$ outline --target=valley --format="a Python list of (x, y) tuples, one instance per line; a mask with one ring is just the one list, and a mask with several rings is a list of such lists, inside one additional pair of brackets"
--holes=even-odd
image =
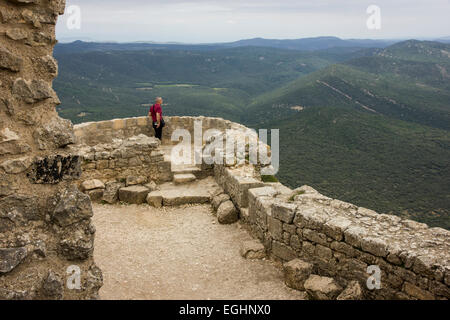
[(280, 128), (281, 140), (281, 168), (278, 179), (289, 186), (310, 185), (327, 195), (386, 213), (390, 213), (449, 229), (450, 217), (450, 44), (414, 40), (395, 43), (336, 46), (335, 38), (327, 45), (322, 38), (318, 48), (309, 43), (305, 50), (259, 42), (230, 45), (172, 46), (141, 44), (99, 44), (79, 43), (58, 45), (54, 52), (60, 66), (60, 74), (53, 84), (62, 102), (58, 109), (60, 115), (76, 123), (146, 115), (155, 96), (163, 96), (165, 100), (164, 112), (168, 115), (178, 115), (222, 117), (255, 128)]

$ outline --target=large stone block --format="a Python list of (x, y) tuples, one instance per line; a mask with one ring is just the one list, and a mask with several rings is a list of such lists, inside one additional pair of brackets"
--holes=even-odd
[(330, 218), (323, 209), (321, 209), (314, 207), (306, 207), (300, 206), (297, 210), (294, 220), (294, 224), (301, 228), (307, 227), (305, 228), (321, 231), (324, 225)]
[(300, 290), (304, 291), (304, 283), (310, 276), (313, 271), (313, 265), (309, 263), (303, 261), (299, 259), (295, 259), (283, 265), (284, 277), (285, 285), (293, 289)]
[(333, 218), (326, 222), (323, 228), (324, 233), (328, 236), (338, 241), (343, 241), (344, 231), (353, 223), (348, 219), (344, 217), (338, 216)]
[(277, 241), (273, 241), (272, 244), (272, 253), (274, 256), (279, 258), (285, 261), (289, 261), (295, 259), (297, 256), (294, 250), (291, 248), (282, 243)]
[(365, 237), (361, 238), (361, 246), (363, 250), (376, 256), (381, 257), (386, 257), (388, 253), (387, 246), (387, 244), (383, 239), (371, 237)]
[(147, 203), (152, 206), (156, 208), (161, 208), (163, 205), (163, 196), (161, 192), (159, 191), (154, 191), (150, 193), (149, 193), (146, 199)]
[(276, 202), (272, 204), (272, 217), (273, 217), (286, 223), (290, 224), (293, 222), (297, 206), (294, 204), (287, 203), (283, 202)]
[(120, 201), (127, 203), (134, 204), (142, 204), (146, 202), (147, 197), (149, 193), (149, 191), (146, 187), (138, 186), (134, 186), (130, 187), (122, 188), (119, 191), (119, 197)]
[(109, 204), (114, 204), (118, 202), (119, 198), (119, 191), (123, 186), (123, 184), (114, 182), (112, 182), (106, 184), (105, 189), (103, 193), (102, 201), (104, 201)]
[(267, 219), (268, 231), (272, 238), (276, 240), (282, 240), (283, 232), (283, 224), (280, 220), (272, 218), (273, 217), (268, 216)]

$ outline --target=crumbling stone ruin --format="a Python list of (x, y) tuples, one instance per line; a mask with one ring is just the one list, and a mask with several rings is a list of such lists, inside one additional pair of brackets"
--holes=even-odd
[(58, 66), (52, 54), (55, 43), (55, 26), (58, 16), (64, 12), (65, 0), (1, 0), (0, 5), (0, 218), (0, 299), (95, 299), (102, 284), (102, 273), (93, 261), (95, 227), (91, 224), (92, 210), (90, 198), (78, 190), (74, 184), (81, 174), (81, 162), (79, 157), (70, 153), (67, 147), (76, 141), (71, 122), (58, 117), (55, 107), (60, 102), (52, 87), (52, 80), (57, 76)]
[[(216, 129), (223, 133), (201, 141), (200, 152), (211, 147), (219, 136), (252, 136), (251, 130), (241, 125), (216, 118), (168, 117), (163, 146), (154, 136), (147, 117), (87, 123), (72, 127), (71, 122), (58, 117), (54, 107), (60, 103), (51, 85), (58, 69), (52, 53), (55, 42), (55, 25), (58, 15), (64, 13), (64, 0), (9, 0), (0, 2), (0, 177), (0, 299), (95, 299), (102, 284), (102, 273), (93, 261), (95, 227), (91, 223), (92, 211), (91, 200), (114, 204), (120, 201), (138, 204), (147, 203), (156, 207), (198, 203), (210, 203), (220, 223), (229, 224), (239, 221), (256, 239), (242, 244), (241, 255), (248, 259), (259, 259), (268, 256), (283, 263), (286, 285), (294, 289), (306, 291), (311, 299), (448, 299), (450, 295), (450, 232), (393, 216), (382, 214), (328, 197), (307, 186), (292, 190), (279, 183), (264, 183), (261, 174), (262, 164), (253, 165), (248, 160), (251, 156), (249, 147), (241, 154), (227, 154), (227, 150), (216, 150), (215, 156), (236, 161), (185, 167), (174, 166), (169, 155), (176, 142), (170, 142), (175, 129), (186, 129), (193, 138), (197, 121), (201, 121), (202, 130)], [(207, 181), (196, 188), (192, 186), (196, 180)], [(377, 269), (381, 280), (377, 287)]]

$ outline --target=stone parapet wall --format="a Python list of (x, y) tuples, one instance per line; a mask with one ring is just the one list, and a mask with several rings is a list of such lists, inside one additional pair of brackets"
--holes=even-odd
[(367, 288), (367, 281), (371, 275), (368, 271), (368, 266), (377, 266), (381, 272), (381, 288), (373, 290), (365, 289), (365, 297), (371, 299), (450, 299), (450, 232), (440, 228), (430, 228), (424, 224), (390, 215), (379, 214), (371, 210), (326, 197), (310, 187), (305, 186), (295, 190), (291, 190), (279, 184), (264, 184), (258, 178), (251, 175), (248, 168), (230, 168), (216, 165), (214, 169), (217, 182), (230, 196), (232, 200), (241, 213), (241, 218), (253, 235), (263, 243), (268, 253), (282, 261), (290, 261), (296, 258), (312, 263), (316, 274), (335, 278), (343, 288), (352, 280), (357, 280), (363, 288)]
[[(138, 118), (117, 119), (105, 121), (84, 123), (74, 126), (74, 131), (77, 138), (78, 144), (84, 144), (89, 146), (93, 146), (104, 143), (109, 143), (114, 139), (125, 139), (142, 134), (150, 137), (154, 137), (154, 131), (151, 125), (151, 120), (147, 117), (136, 117)], [(201, 121), (201, 126), (203, 133), (210, 129), (224, 131), (228, 129), (241, 129), (246, 127), (239, 124), (219, 118), (199, 117), (164, 117), (166, 125), (163, 131), (163, 144), (176, 144), (177, 142), (172, 142), (171, 137), (175, 130), (180, 129), (184, 129), (188, 130), (193, 140), (194, 137), (194, 127), (195, 121)]]

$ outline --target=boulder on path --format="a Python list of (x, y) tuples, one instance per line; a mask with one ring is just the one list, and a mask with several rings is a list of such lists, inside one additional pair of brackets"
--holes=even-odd
[(213, 197), (212, 202), (212, 206), (215, 212), (216, 211), (217, 211), (221, 204), (225, 202), (230, 200), (230, 196), (228, 194), (222, 193), (224, 194), (220, 194)]
[(257, 240), (249, 240), (251, 241), (246, 241), (242, 243), (240, 250), (240, 252), (241, 256), (247, 259), (262, 259), (266, 257), (266, 254), (264, 246)]
[(239, 219), (237, 210), (234, 205), (232, 201), (227, 201), (223, 203), (222, 203), (219, 208), (217, 212), (217, 214), (218, 220), (220, 224), (232, 224), (238, 221)]

